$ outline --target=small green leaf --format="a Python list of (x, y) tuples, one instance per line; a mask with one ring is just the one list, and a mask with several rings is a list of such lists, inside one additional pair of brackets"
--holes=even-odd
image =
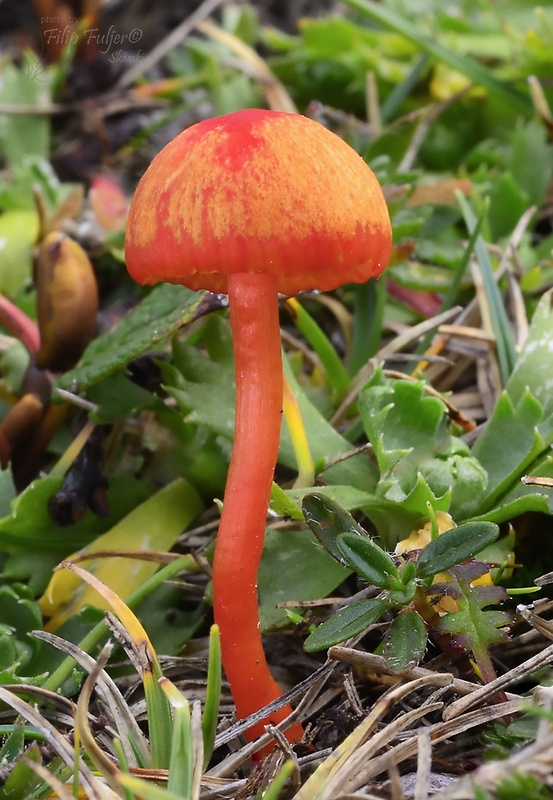
[(395, 606), (407, 606), (413, 601), (417, 588), (416, 582), (414, 580), (404, 585), (400, 588), (396, 588), (389, 592), (388, 597), (388, 601)]
[(338, 536), (344, 533), (349, 532), (359, 535), (363, 534), (362, 529), (348, 512), (332, 499), (320, 493), (311, 493), (304, 497), (302, 506), (305, 519), (309, 527), (326, 550), (339, 562), (343, 563), (342, 555), (337, 543)]
[(371, 625), (375, 623), (389, 607), (386, 600), (368, 599), (353, 604), (340, 611), (313, 631), (304, 643), (304, 649), (308, 652), (317, 652), (344, 641), (362, 632)]
[(413, 561), (408, 561), (403, 568), (401, 572), (400, 578), (401, 582), (404, 586), (408, 586), (415, 580), (416, 574), (416, 567)]
[(424, 653), (427, 642), (427, 631), (424, 621), (418, 613), (412, 610), (408, 610), (399, 614), (389, 627), (384, 640), (383, 656), (389, 668), (395, 673), (408, 672), (418, 664)]
[(430, 577), (459, 564), (473, 557), (487, 546), (496, 540), (499, 534), (499, 526), (489, 522), (469, 522), (460, 526), (449, 529), (427, 544), (422, 550), (419, 556), (417, 570), (418, 576), (422, 578)]
[(357, 533), (344, 533), (337, 540), (338, 549), (348, 565), (369, 583), (384, 589), (390, 589), (395, 588), (395, 582), (399, 580), (399, 573), (394, 563), (388, 554), (368, 537)]

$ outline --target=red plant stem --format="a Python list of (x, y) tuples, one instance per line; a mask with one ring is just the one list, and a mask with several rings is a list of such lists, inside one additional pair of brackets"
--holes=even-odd
[[(263, 548), (268, 504), (279, 447), (283, 396), (282, 366), (276, 277), (266, 274), (240, 274), (228, 277), (228, 292), (233, 336), (237, 392), (235, 422), (235, 435), (213, 565), (213, 588), (215, 620), (220, 629), (223, 665), (229, 682), (239, 718), (244, 718), (283, 694), (268, 669), (261, 638), (258, 615), (257, 574)], [(248, 730), (247, 737), (251, 742), (264, 733), (264, 724), (279, 722), (292, 711), (288, 705)], [(292, 739), (301, 739), (302, 727), (298, 723), (286, 733)]]
[(35, 356), (40, 348), (40, 335), (38, 325), (32, 320), (27, 315), (5, 296), (0, 294), (0, 324), (4, 326), (13, 336), (17, 338), (24, 344), (31, 356)]

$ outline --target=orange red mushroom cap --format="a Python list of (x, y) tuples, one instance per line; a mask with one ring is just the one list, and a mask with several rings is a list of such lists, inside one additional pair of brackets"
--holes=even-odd
[(320, 124), (300, 115), (252, 109), (201, 122), (182, 132), (157, 155), (140, 181), (131, 205), (126, 238), (126, 255), (129, 272), (141, 285), (164, 281), (216, 292), (226, 292), (229, 274), (269, 272), (276, 275), (278, 291), (289, 295), (305, 289), (331, 290), (346, 282), (361, 282), (379, 274), (387, 266), (391, 249), (391, 228), (387, 208), (379, 183), (366, 163), (348, 144)]

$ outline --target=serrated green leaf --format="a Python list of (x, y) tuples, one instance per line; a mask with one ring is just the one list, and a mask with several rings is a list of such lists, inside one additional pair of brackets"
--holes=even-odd
[(406, 610), (396, 616), (387, 631), (384, 639), (383, 656), (388, 666), (393, 673), (401, 673), (410, 671), (418, 664), (424, 653), (427, 643), (427, 631), (425, 623), (418, 613), (412, 610)]
[[(210, 430), (231, 441), (234, 433), (235, 386), (234, 363), (230, 328), (222, 323), (220, 319), (213, 317), (202, 327), (202, 339), (207, 348), (207, 353), (200, 352), (197, 347), (175, 340), (173, 346), (174, 368), (161, 367), (167, 391), (177, 402), (178, 407), (186, 421), (204, 425)], [(170, 368), (173, 378), (170, 380)]]
[[(503, 611), (485, 609), (490, 605), (496, 605), (509, 598), (504, 587), (489, 585), (471, 585), (475, 580), (485, 573), (487, 566), (473, 562), (467, 562), (451, 569), (450, 573), (453, 577), (453, 585), (447, 585), (450, 592), (455, 589), (455, 601), (459, 610), (441, 616), (435, 627), (439, 632), (451, 634), (456, 645), (472, 652), (485, 681), (493, 680), (495, 673), (488, 651), (491, 646), (505, 638), (505, 633), (497, 629), (504, 626), (509, 622), (509, 615)], [(438, 587), (434, 585), (431, 589), (435, 592)]]
[(499, 527), (491, 522), (469, 522), (445, 531), (427, 544), (420, 552), (417, 564), (417, 575), (424, 579), (446, 570), (471, 558), (497, 539), (499, 535)]
[[(483, 491), (487, 478), (485, 471), (461, 440), (451, 435), (447, 428), (446, 405), (438, 398), (424, 394), (424, 383), (389, 379), (379, 369), (362, 390), (358, 403), (367, 435), (372, 444), (381, 473), (376, 493), (377, 497), (400, 504), (413, 515), (426, 516), (426, 503), (431, 502), (436, 509), (447, 511), (452, 503), (457, 510), (467, 498), (472, 499)], [(367, 508), (367, 513), (375, 523), (382, 536), (400, 538), (408, 534), (408, 530), (391, 531), (389, 523), (376, 507), (374, 514)]]
[(78, 366), (67, 372), (55, 382), (54, 387), (76, 392), (83, 391), (93, 384), (119, 370), (131, 361), (148, 351), (160, 346), (182, 326), (191, 322), (197, 317), (204, 293), (193, 292), (185, 287), (166, 284), (160, 284), (151, 291), (138, 307), (120, 322), (115, 330), (97, 337), (86, 349)]
[(378, 488), (379, 495), (363, 505), (363, 510), (373, 523), (389, 549), (394, 548), (398, 541), (407, 537), (411, 532), (417, 528), (421, 520), (427, 517), (428, 502), (437, 511), (448, 512), (451, 501), (451, 491), (438, 498), (429, 487), (422, 475), (418, 474), (415, 486), (407, 496), (398, 491), (396, 495), (397, 485), (391, 481), (382, 481)]
[(370, 599), (360, 601), (344, 608), (331, 618), (322, 624), (311, 633), (304, 643), (304, 649), (308, 652), (315, 652), (326, 649), (361, 633), (368, 627), (376, 622), (388, 608), (388, 604), (385, 600)]
[(384, 589), (394, 589), (394, 581), (399, 581), (399, 574), (396, 566), (390, 556), (367, 536), (356, 533), (346, 533), (340, 535), (337, 540), (338, 550), (350, 568), (354, 570), (369, 583)]

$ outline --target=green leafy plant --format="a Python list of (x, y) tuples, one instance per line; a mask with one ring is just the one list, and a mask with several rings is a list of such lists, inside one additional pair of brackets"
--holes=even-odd
[[(499, 528), (491, 522), (472, 522), (447, 529), (438, 535), (435, 516), (432, 523), (437, 535), (421, 548), (407, 549), (401, 558), (391, 556), (361, 529), (350, 514), (324, 495), (314, 493), (304, 496), (303, 507), (306, 521), (322, 545), (337, 559), (359, 575), (370, 585), (382, 590), (378, 597), (359, 601), (347, 606), (315, 629), (305, 641), (305, 648), (310, 652), (325, 649), (360, 633), (379, 620), (389, 611), (398, 612), (388, 628), (384, 640), (383, 655), (392, 672), (406, 672), (420, 661), (426, 648), (428, 634), (448, 634), (450, 644), (472, 654), (482, 676), (487, 681), (492, 680), (495, 674), (489, 655), (489, 647), (504, 636), (497, 628), (508, 625), (509, 617), (504, 611), (487, 610), (487, 606), (499, 604), (509, 596), (502, 587), (490, 585), (475, 585), (483, 575), (489, 576), (489, 566), (471, 560), (498, 538)], [(447, 604), (443, 601), (447, 596), (452, 602)]]

